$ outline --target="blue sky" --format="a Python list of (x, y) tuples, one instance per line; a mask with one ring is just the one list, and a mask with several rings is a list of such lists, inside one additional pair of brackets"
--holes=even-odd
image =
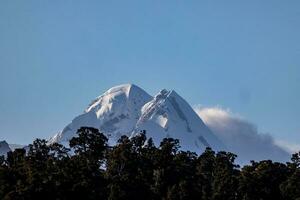
[(69, 123), (73, 117), (81, 113), (91, 100), (112, 86), (127, 82), (134, 83), (153, 95), (163, 88), (174, 89), (192, 105), (213, 106), (217, 105), (231, 110), (257, 125), (260, 131), (269, 133), (277, 139), (296, 144), (300, 139), (299, 106), (300, 92), (300, 1), (221, 1), (69, 1), (51, 0), (47, 1), (30, 1), (2, 0), (0, 6), (0, 140), (5, 139), (11, 143), (28, 143), (37, 137), (49, 137)]

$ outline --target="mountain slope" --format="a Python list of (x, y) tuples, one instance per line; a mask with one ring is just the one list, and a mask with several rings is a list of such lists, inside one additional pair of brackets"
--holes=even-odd
[(59, 141), (60, 142), (66, 142), (73, 137), (78, 129), (83, 126), (88, 126), (96, 128), (109, 135), (110, 142), (114, 143), (121, 135), (125, 134), (129, 135), (134, 129), (138, 119), (141, 114), (141, 109), (143, 105), (153, 98), (143, 90), (137, 86), (130, 84), (125, 84), (123, 85), (117, 86), (110, 89), (100, 96), (94, 100), (84, 112), (83, 114), (78, 116), (73, 119), (71, 123), (64, 128), (62, 132), (56, 135), (50, 139), (50, 143)]
[(149, 135), (156, 141), (161, 141), (165, 137), (171, 137), (175, 138), (180, 139), (180, 143), (183, 149), (186, 149), (198, 152), (199, 150), (202, 151), (208, 146), (212, 147), (214, 149), (223, 149), (225, 148), (221, 141), (215, 136), (203, 122), (188, 103), (174, 91), (161, 90), (151, 101), (144, 105), (142, 109), (142, 114), (137, 124), (134, 132), (136, 133), (142, 130), (147, 130)]
[(4, 155), (5, 157), (7, 153), (7, 152), (11, 151), (11, 150), (7, 142), (5, 141), (0, 141), (0, 156)]
[(147, 130), (147, 136), (153, 138), (154, 142), (158, 145), (162, 138), (168, 137), (178, 138), (183, 149), (190, 150), (198, 152), (203, 151), (205, 147), (209, 146), (217, 150), (225, 149), (224, 145), (220, 141), (209, 129), (186, 101), (174, 91), (161, 90), (155, 97), (152, 97), (139, 87), (131, 84), (124, 84), (110, 89), (102, 95), (95, 99), (85, 111), (82, 115), (74, 118), (71, 123), (64, 128), (62, 132), (56, 135), (50, 139), (50, 143), (56, 142), (65, 143), (74, 136), (79, 127), (86, 126), (97, 128), (108, 136), (110, 144), (114, 144), (121, 135), (133, 136), (143, 130)]

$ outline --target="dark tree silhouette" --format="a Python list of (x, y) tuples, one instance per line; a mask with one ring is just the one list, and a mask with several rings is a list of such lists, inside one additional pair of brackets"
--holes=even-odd
[(37, 139), (30, 145), (27, 152), (23, 149), (17, 149), (0, 158), (0, 199), (12, 200), (58, 199), (56, 200), (81, 199), (138, 200), (142, 199), (147, 200), (300, 200), (300, 153), (293, 154), (290, 162), (284, 164), (268, 160), (256, 162), (252, 161), (242, 168), (235, 164), (236, 155), (229, 152), (215, 152), (208, 147), (201, 155), (187, 151), (181, 151), (179, 140), (171, 138), (164, 138), (157, 148), (151, 138), (147, 139), (145, 131), (132, 137), (122, 136), (115, 145), (109, 147), (107, 138), (95, 128), (83, 127), (78, 130), (77, 136), (71, 139), (68, 147), (58, 144), (48, 144), (45, 140)]

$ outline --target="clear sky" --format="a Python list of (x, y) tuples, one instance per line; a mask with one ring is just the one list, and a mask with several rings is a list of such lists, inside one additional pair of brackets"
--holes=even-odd
[(192, 105), (219, 106), (230, 109), (257, 125), (260, 131), (272, 134), (275, 138), (292, 143), (300, 143), (300, 6), (300, 0), (281, 1), (272, 0), (266, 1), (257, 0), (245, 1), (166, 1), (153, 0), (149, 1), (72, 1), (64, 0), (34, 1), (0, 0), (0, 140), (5, 139), (10, 143), (28, 143), (37, 137), (49, 137), (61, 129), (85, 109), (92, 99), (111, 87), (123, 83), (134, 83), (153, 95), (163, 88), (174, 89)]

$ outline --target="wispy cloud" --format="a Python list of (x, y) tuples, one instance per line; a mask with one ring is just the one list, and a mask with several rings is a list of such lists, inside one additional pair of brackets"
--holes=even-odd
[(284, 140), (281, 140), (277, 139), (273, 142), (275, 142), (275, 144), (281, 147), (287, 151), (291, 153), (294, 153), (300, 151), (300, 144), (295, 144), (288, 142)]
[(206, 124), (224, 143), (227, 146), (228, 150), (238, 155), (238, 161), (241, 163), (246, 163), (252, 160), (258, 160), (271, 159), (275, 161), (282, 161), (280, 162), (289, 161), (290, 155), (279, 143), (275, 141), (271, 135), (267, 134), (259, 133), (257, 127), (252, 123), (243, 118), (238, 115), (233, 113), (228, 109), (224, 109), (220, 107), (198, 107), (194, 109)]

